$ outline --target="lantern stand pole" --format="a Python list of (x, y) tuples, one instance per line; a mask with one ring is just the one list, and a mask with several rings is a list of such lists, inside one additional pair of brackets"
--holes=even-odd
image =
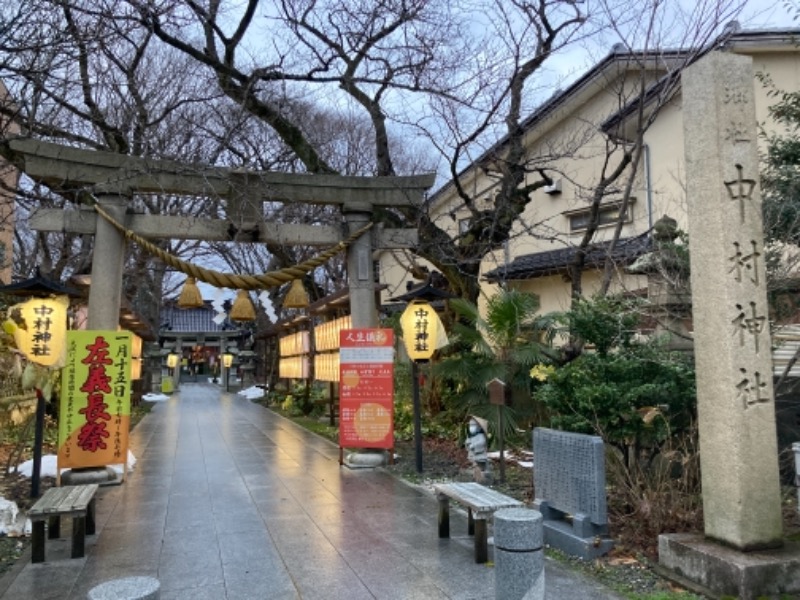
[(487, 384), (490, 404), (496, 406), (497, 410), (497, 422), (498, 440), (500, 464), (500, 482), (505, 483), (504, 433), (504, 407), (509, 404), (509, 395), (510, 389), (504, 382), (499, 379), (495, 378)]
[(419, 380), (419, 372), (418, 361), (412, 360), (412, 380), (413, 400), (414, 434), (415, 449), (416, 469), (418, 473), (422, 473), (423, 469), (422, 450), (421, 421), (421, 414)]
[(218, 359), (219, 361), (219, 372), (220, 382), (224, 391), (227, 392), (227, 369), (225, 366), (225, 354), (226, 348), (221, 338), (220, 347), (220, 351)]
[(504, 439), (504, 405), (497, 405), (498, 423), (498, 432), (499, 454), (499, 478), (501, 484), (506, 482), (505, 474)]
[(34, 445), (33, 448), (33, 466), (32, 473), (30, 498), (38, 498), (40, 491), (41, 467), (45, 413), (45, 399), (41, 389), (36, 388), (37, 405), (35, 419)]

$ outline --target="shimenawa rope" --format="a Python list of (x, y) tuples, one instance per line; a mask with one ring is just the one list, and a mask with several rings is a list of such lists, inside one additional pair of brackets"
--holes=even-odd
[(373, 223), (369, 223), (336, 245), (316, 256), (296, 265), (278, 270), (255, 275), (247, 274), (228, 274), (197, 266), (168, 253), (120, 224), (98, 204), (93, 208), (127, 239), (133, 241), (166, 264), (187, 275), (219, 288), (258, 290), (279, 286), (301, 277), (323, 264), (345, 249), (373, 226)]

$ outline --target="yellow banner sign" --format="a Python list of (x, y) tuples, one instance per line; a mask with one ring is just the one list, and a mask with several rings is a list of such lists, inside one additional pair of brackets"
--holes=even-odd
[(131, 332), (75, 330), (67, 333), (67, 361), (62, 373), (62, 382), (59, 418), (59, 438), (58, 469), (106, 466), (112, 464), (124, 464), (127, 459), (131, 391), (132, 337)]

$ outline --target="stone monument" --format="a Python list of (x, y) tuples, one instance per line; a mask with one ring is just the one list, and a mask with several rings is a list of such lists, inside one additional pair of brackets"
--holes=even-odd
[[(769, 329), (754, 100), (752, 58), (713, 51), (682, 72), (682, 84), (695, 358), (696, 362), (700, 452), (705, 536), (663, 535), (658, 539), (661, 565), (713, 592), (747, 598), (795, 591), (800, 582), (798, 575), (781, 582), (776, 572), (791, 573), (792, 569), (774, 569), (780, 553), (767, 552), (783, 545), (779, 471), (772, 375), (771, 337)], [(761, 560), (767, 566), (759, 576), (753, 566)]]
[(590, 561), (609, 552), (614, 543), (608, 536), (609, 531), (607, 513), (604, 445), (601, 437), (544, 428), (535, 428), (533, 434), (534, 462), (534, 488), (535, 496), (533, 508), (542, 514), (545, 543), (570, 555)]

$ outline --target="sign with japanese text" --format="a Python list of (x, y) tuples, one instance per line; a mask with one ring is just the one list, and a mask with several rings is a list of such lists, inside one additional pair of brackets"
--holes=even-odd
[(433, 307), (423, 300), (414, 300), (403, 312), (400, 322), (403, 333), (403, 338), (407, 353), (413, 361), (429, 360), (437, 349), (447, 345), (448, 341), (444, 328), (438, 315)]
[(48, 298), (35, 298), (9, 308), (9, 318), (15, 324), (13, 331), (16, 346), (29, 360), (42, 366), (59, 368), (64, 365), (65, 357), (67, 322), (67, 310), (69, 306), (69, 299), (66, 295)]
[(67, 361), (62, 373), (62, 380), (59, 419), (58, 468), (73, 468), (94, 467), (126, 463), (130, 420), (131, 370), (132, 358), (132, 336), (131, 332), (76, 330), (67, 333)]
[(393, 363), (394, 359), (393, 334), (392, 329), (345, 329), (340, 332), (339, 380), (340, 384), (340, 412), (339, 447), (391, 449), (394, 445), (393, 428)]

